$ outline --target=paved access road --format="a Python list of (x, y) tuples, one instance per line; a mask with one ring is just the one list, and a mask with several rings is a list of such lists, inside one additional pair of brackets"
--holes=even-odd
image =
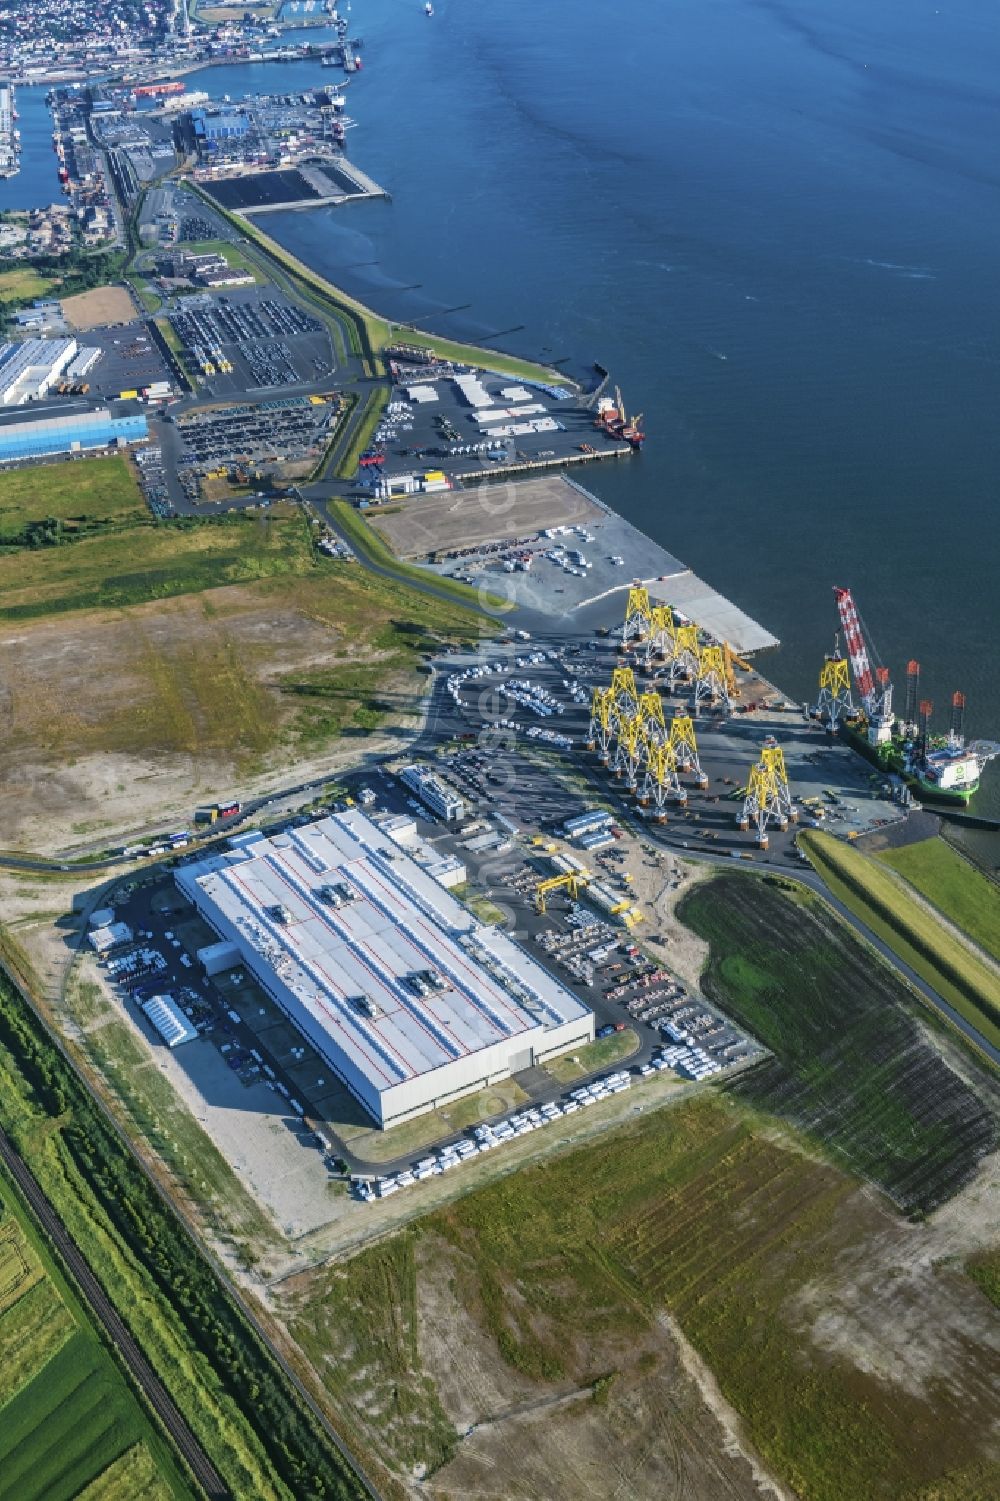
[(184, 1420), (65, 1227), (29, 1169), (4, 1131), (0, 1127), (0, 1157), (75, 1281), (82, 1296), (104, 1329), (142, 1392), (207, 1497), (212, 1501), (232, 1501), (232, 1496)]

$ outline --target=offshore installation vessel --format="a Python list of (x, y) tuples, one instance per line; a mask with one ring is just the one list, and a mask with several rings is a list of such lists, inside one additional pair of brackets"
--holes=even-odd
[[(832, 653), (826, 656), (819, 680), (819, 697), (812, 712), (831, 732), (842, 735), (879, 769), (902, 780), (924, 802), (966, 805), (978, 789), (985, 764), (1000, 754), (1000, 743), (986, 740), (966, 741), (964, 732), (965, 696), (960, 691), (952, 694), (949, 730), (945, 735), (931, 733), (932, 701), (919, 698), (920, 663), (911, 659), (907, 666), (905, 711), (901, 719), (893, 712), (893, 687), (887, 667), (879, 665), (872, 669), (870, 647), (850, 589), (837, 587), (834, 592), (848, 656), (841, 654), (838, 640)], [(852, 695), (852, 679), (857, 701)]]

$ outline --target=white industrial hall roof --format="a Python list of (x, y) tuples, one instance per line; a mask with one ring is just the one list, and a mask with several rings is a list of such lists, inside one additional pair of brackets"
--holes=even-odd
[(543, 1033), (590, 1019), (588, 1008), (503, 933), (480, 923), (361, 811), (352, 809), (269, 839), (262, 839), (178, 870), (178, 882), (222, 935), (234, 938), (258, 975), (271, 977), (268, 988), (290, 999), (304, 1031), (328, 1057), (343, 1057), (376, 1094), (454, 1064), (474, 1066), (475, 1055), (500, 1047), (527, 1047)]

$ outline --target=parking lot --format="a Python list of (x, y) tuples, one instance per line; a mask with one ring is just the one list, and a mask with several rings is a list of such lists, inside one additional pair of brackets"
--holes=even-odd
[(197, 294), (172, 300), (168, 312), (171, 327), (183, 346), (185, 364), (212, 394), (221, 395), (293, 385), (309, 385), (329, 375), (335, 366), (329, 335), (318, 319), (284, 299), (274, 288), (234, 290), (225, 295)]
[(339, 398), (331, 394), (329, 399), (302, 396), (239, 404), (194, 412), (176, 420), (176, 440), (180, 447), (175, 462), (186, 495), (193, 500), (200, 494), (199, 478), (219, 467), (223, 469), (236, 460), (284, 462), (318, 458), (329, 439), (332, 422), (340, 408)]
[(158, 382), (170, 380), (171, 374), (156, 344), (144, 323), (138, 321), (117, 326), (88, 328), (80, 340), (81, 344), (100, 348), (103, 354), (86, 375), (90, 396), (114, 397), (127, 390), (140, 390)]

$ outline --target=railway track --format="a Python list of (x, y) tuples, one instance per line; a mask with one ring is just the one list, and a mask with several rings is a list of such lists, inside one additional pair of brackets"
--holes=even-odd
[(24, 1196), (36, 1218), (54, 1245), (84, 1299), (98, 1320), (209, 1501), (233, 1501), (232, 1495), (187, 1425), (89, 1266), (31, 1172), (4, 1131), (0, 1127), (0, 1158)]

